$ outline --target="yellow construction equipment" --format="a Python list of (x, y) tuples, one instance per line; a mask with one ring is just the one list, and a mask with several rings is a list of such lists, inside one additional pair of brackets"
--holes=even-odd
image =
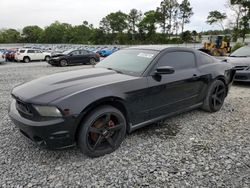
[(216, 56), (224, 56), (228, 53), (230, 53), (231, 49), (230, 42), (225, 41), (223, 36), (210, 36), (208, 39), (208, 41), (204, 42), (204, 45), (202, 49), (199, 49), (202, 51), (211, 55)]

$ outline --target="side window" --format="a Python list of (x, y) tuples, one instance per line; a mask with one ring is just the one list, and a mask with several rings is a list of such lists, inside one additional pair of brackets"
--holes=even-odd
[(27, 53), (35, 53), (35, 50), (28, 50)]
[(200, 52), (201, 56), (201, 62), (197, 62), (201, 65), (204, 65), (213, 63), (214, 62), (213, 58), (205, 54), (201, 53)]
[(83, 50), (81, 51), (81, 55), (87, 55), (89, 53), (87, 51)]
[(193, 68), (195, 67), (195, 57), (193, 53), (189, 52), (180, 51), (178, 52), (171, 52), (167, 53), (160, 58), (158, 62), (158, 67), (161, 66), (170, 66), (174, 68), (176, 70), (180, 70), (184, 69)]
[(25, 50), (20, 50), (19, 53), (25, 53)]
[(75, 57), (75, 55), (79, 55), (80, 54), (78, 50), (74, 51), (70, 53), (73, 54)]

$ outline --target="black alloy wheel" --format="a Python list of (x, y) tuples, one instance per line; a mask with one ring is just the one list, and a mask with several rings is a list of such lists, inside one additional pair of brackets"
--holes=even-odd
[(103, 106), (98, 108), (91, 113), (89, 115), (82, 123), (82, 127), (78, 136), (78, 144), (82, 152), (91, 157), (96, 157), (104, 155), (112, 152), (118, 148), (122, 142), (125, 136), (126, 132), (126, 121), (124, 115), (117, 109), (111, 106)]
[(89, 63), (91, 65), (95, 65), (96, 64), (96, 60), (94, 58), (90, 58)]
[(208, 93), (203, 105), (202, 108), (203, 109), (206, 111), (212, 112), (216, 112), (220, 110), (223, 105), (225, 98), (227, 94), (227, 90), (225, 84), (220, 80), (215, 80), (210, 86), (208, 90)]

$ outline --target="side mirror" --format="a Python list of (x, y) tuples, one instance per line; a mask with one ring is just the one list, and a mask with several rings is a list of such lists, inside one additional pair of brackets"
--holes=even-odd
[(171, 74), (173, 74), (175, 71), (173, 67), (169, 66), (160, 66), (162, 67), (158, 67), (155, 72), (156, 75)]
[(69, 54), (69, 56), (73, 56), (73, 54)]

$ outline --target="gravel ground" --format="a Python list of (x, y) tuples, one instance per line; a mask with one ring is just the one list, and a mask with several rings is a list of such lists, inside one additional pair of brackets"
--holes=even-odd
[(197, 110), (168, 119), (162, 125), (154, 125), (143, 128), (127, 136), (121, 147), (113, 153), (99, 158), (91, 159), (85, 156), (76, 148), (60, 151), (54, 151), (42, 149), (32, 144), (21, 136), (7, 115), (7, 111), (10, 100), (10, 92), (12, 87), (20, 83), (45, 75), (68, 70), (84, 68), (89, 66), (78, 66), (62, 68), (49, 66), (43, 62), (27, 64), (20, 64), (16, 63), (0, 65), (0, 175), (0, 187), (99, 187), (139, 187), (143, 186), (158, 187), (250, 187), (250, 84), (238, 84), (233, 86), (223, 108), (220, 112), (212, 114)]

